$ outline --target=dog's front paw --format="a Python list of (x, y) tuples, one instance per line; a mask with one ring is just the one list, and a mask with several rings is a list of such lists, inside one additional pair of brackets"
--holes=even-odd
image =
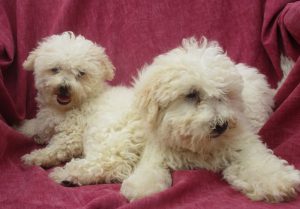
[(67, 182), (71, 182), (69, 178), (68, 179), (68, 175), (64, 168), (58, 167), (56, 168), (52, 169), (54, 170), (49, 174), (49, 177), (55, 181), (56, 182), (62, 184), (60, 183)]
[(300, 172), (292, 168), (292, 165), (287, 167), (283, 170), (278, 171), (278, 173), (274, 173), (269, 176), (264, 176), (259, 179), (254, 183), (244, 190), (244, 193), (251, 199), (255, 201), (262, 200), (273, 203), (283, 202), (292, 200), (296, 197), (300, 187)]
[(21, 159), (24, 164), (29, 165), (34, 165), (32, 157), (31, 158), (30, 154), (26, 154), (22, 156)]
[(39, 155), (38, 152), (34, 151), (29, 154), (23, 155), (21, 159), (22, 160), (24, 164), (29, 165), (31, 165), (42, 166), (43, 162), (43, 161)]
[(52, 159), (50, 155), (46, 152), (43, 151), (43, 149), (39, 150), (36, 150), (32, 152), (29, 154), (25, 154), (21, 159), (24, 163), (24, 164), (29, 165), (42, 166), (40, 167), (48, 168), (57, 165), (58, 163), (57, 161)]
[(152, 178), (146, 175), (144, 176), (140, 176), (138, 177), (134, 175), (132, 175), (122, 183), (121, 190), (120, 190), (123, 195), (130, 201), (131, 201), (142, 198), (149, 195), (160, 192), (166, 189), (171, 186), (172, 181), (170, 176), (157, 176), (154, 178)]
[(76, 186), (80, 185), (76, 178), (72, 177), (67, 171), (66, 169), (61, 167), (58, 167), (54, 169), (53, 170), (49, 175), (50, 178), (56, 182), (65, 186), (70, 187)]

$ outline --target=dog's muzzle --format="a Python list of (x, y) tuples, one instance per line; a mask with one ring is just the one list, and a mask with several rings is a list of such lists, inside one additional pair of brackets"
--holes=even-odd
[(213, 138), (215, 138), (219, 136), (225, 132), (227, 130), (228, 126), (228, 122), (225, 122), (221, 124), (216, 124), (214, 128), (213, 127), (211, 134), (209, 135)]
[(60, 86), (57, 91), (57, 102), (61, 105), (66, 105), (70, 103), (71, 101), (70, 87), (68, 86), (62, 85), (64, 86)]

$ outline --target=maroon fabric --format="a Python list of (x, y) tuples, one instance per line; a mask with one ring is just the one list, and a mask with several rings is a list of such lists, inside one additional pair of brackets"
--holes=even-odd
[(70, 30), (104, 46), (117, 69), (116, 76), (112, 84), (130, 84), (131, 76), (136, 75), (137, 70), (155, 56), (179, 45), (182, 38), (193, 36), (200, 37), (204, 35), (211, 39), (218, 40), (233, 60), (254, 66), (267, 76), (271, 85), (275, 87), (282, 74), (279, 68), (279, 59), (281, 51), (293, 58), (296, 64), (290, 75), (277, 94), (275, 111), (260, 133), (267, 144), (278, 155), (300, 168), (300, 60), (298, 59), (300, 51), (300, 3), (295, 1), (276, 0), (238, 0), (191, 0), (187, 1), (175, 0), (122, 0), (116, 1), (104, 0), (100, 1), (96, 0), (83, 1), (75, 0), (21, 0), (0, 0), (0, 154), (0, 208), (22, 208), (26, 209), (43, 208), (102, 208), (106, 209), (115, 208), (191, 208), (300, 208), (300, 197), (290, 203), (272, 204), (250, 201), (245, 196), (234, 190), (217, 174), (203, 170), (191, 171), (177, 171), (173, 173), (173, 187), (161, 193), (130, 203), (119, 193), (120, 184), (93, 185), (74, 188), (66, 188), (55, 183), (48, 178), (49, 171), (36, 167), (25, 167), (20, 161), (20, 156), (37, 147), (32, 141), (13, 130), (10, 126), (25, 118), (33, 117), (37, 109), (34, 99), (35, 93), (32, 74), (23, 70), (21, 65), (28, 54), (41, 38), (52, 34)]

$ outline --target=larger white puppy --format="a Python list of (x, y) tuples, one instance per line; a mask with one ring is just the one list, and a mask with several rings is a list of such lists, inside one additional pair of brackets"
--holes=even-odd
[(143, 154), (139, 163), (133, 174), (123, 182), (121, 191), (128, 199), (132, 200), (161, 191), (171, 186), (171, 179), (170, 170), (203, 168), (217, 172), (222, 172), (224, 179), (236, 189), (243, 193), (253, 200), (264, 200), (272, 202), (278, 202), (287, 200), (295, 196), (300, 183), (300, 172), (283, 160), (275, 156), (261, 141), (256, 133), (266, 120), (271, 112), (273, 92), (268, 86), (263, 76), (258, 74), (257, 70), (241, 64), (236, 65), (227, 57), (217, 43), (204, 40), (199, 43), (194, 39), (183, 41), (183, 46), (158, 57), (154, 60), (153, 64), (143, 71), (135, 85), (139, 102), (138, 107), (141, 111), (141, 115), (149, 122), (147, 143)]
[(35, 141), (40, 144), (49, 143), (45, 148), (37, 150), (23, 156), (23, 161), (27, 164), (48, 167), (56, 165), (69, 160), (73, 157), (79, 157), (82, 153), (82, 134), (87, 122), (85, 115), (93, 113), (93, 105), (97, 99), (110, 89), (105, 80), (111, 80), (114, 76), (114, 68), (102, 47), (86, 39), (82, 36), (76, 36), (71, 32), (65, 32), (59, 35), (53, 35), (44, 39), (35, 50), (31, 52), (23, 65), (26, 70), (33, 71), (35, 80), (35, 86), (37, 90), (36, 100), (39, 108), (36, 118), (30, 120), (26, 120), (19, 129), (23, 133), (30, 137), (34, 137)]

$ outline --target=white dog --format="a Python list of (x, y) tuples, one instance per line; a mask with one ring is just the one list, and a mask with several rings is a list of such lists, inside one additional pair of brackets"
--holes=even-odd
[(105, 80), (111, 80), (114, 76), (114, 68), (107, 56), (103, 48), (98, 45), (93, 43), (82, 36), (76, 36), (71, 32), (65, 32), (60, 35), (54, 35), (44, 39), (35, 50), (31, 52), (23, 65), (26, 70), (33, 70), (37, 92), (36, 100), (39, 108), (36, 118), (30, 120), (26, 120), (19, 130), (26, 135), (30, 137), (34, 137), (35, 141), (40, 144), (49, 143), (45, 148), (37, 150), (23, 156), (22, 159), (26, 164), (48, 167), (56, 165), (69, 160), (73, 157), (79, 157), (82, 153), (82, 134), (87, 121), (84, 115), (93, 114), (93, 107), (92, 103), (110, 89)]
[[(259, 74), (257, 70), (241, 64), (234, 64), (223, 52), (216, 42), (208, 42), (205, 38), (199, 44), (194, 38), (183, 41), (183, 46), (157, 57), (152, 64), (144, 68), (136, 81), (133, 89), (128, 89), (123, 92), (116, 92), (116, 97), (122, 97), (122, 93), (127, 95), (118, 107), (123, 109), (123, 113), (111, 116), (115, 120), (110, 123), (97, 126), (99, 120), (104, 113), (100, 110), (89, 116), (88, 121), (95, 121), (87, 127), (84, 136), (84, 159), (74, 159), (62, 168), (56, 168), (49, 176), (60, 183), (81, 185), (108, 182), (122, 181), (126, 179), (122, 185), (121, 192), (131, 201), (163, 190), (171, 186), (172, 179), (169, 170), (203, 168), (217, 172), (223, 172), (224, 178), (235, 188), (241, 191), (253, 200), (264, 200), (273, 202), (284, 201), (296, 195), (296, 189), (300, 182), (300, 173), (291, 166), (287, 162), (276, 157), (262, 143), (256, 134), (272, 112), (274, 90), (270, 89), (263, 75)], [(107, 111), (105, 117), (110, 117)]]
[(253, 200), (263, 200), (271, 202), (278, 202), (287, 200), (295, 196), (300, 183), (300, 172), (283, 160), (273, 155), (271, 150), (267, 149), (256, 133), (270, 115), (273, 104), (272, 98), (274, 91), (269, 88), (263, 76), (254, 69), (241, 64), (235, 65), (222, 51), (218, 44), (213, 42), (208, 43), (205, 39), (199, 44), (194, 39), (184, 41), (183, 46), (155, 59), (153, 64), (142, 72), (135, 86), (138, 98), (140, 98), (138, 107), (149, 124), (147, 132), (148, 137), (146, 146), (140, 161), (133, 174), (122, 183), (121, 191), (128, 199), (132, 200), (161, 191), (171, 186), (171, 179), (170, 170), (202, 168), (217, 172), (222, 172), (224, 179), (236, 189), (240, 191)]

